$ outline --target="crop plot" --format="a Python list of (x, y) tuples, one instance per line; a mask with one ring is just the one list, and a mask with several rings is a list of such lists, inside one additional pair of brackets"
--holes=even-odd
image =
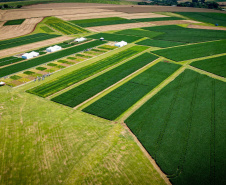
[(103, 18), (91, 19), (75, 20), (69, 21), (72, 23), (78, 25), (82, 27), (87, 27), (102, 26), (107, 25), (122, 24), (129, 23), (133, 23), (137, 22), (135, 20), (127, 19), (119, 17), (111, 17), (107, 18)]
[(14, 57), (8, 57), (0, 59), (0, 67), (3, 66), (11, 64), (24, 60), (25, 59)]
[(101, 60), (100, 60), (89, 65), (71, 72), (67, 74), (57, 78), (49, 82), (43, 84), (27, 91), (28, 92), (42, 97), (46, 97), (51, 95), (74, 84), (99, 72), (122, 61), (147, 49), (147, 47), (138, 46), (134, 46), (132, 47), (120, 52), (116, 55), (110, 56)]
[(0, 50), (1, 50), (14, 47), (23, 45), (32, 43), (45, 40), (58, 37), (61, 35), (48, 34), (42, 33), (37, 33), (39, 34), (35, 34), (21, 37), (13, 39), (6, 40), (0, 41)]
[(225, 162), (225, 140), (221, 138), (224, 137), (224, 129), (225, 121), (224, 116), (225, 108), (224, 104), (226, 87), (225, 89), (225, 83), (189, 70), (185, 70), (182, 74), (153, 97), (128, 118), (125, 122), (131, 130), (154, 159), (163, 171), (170, 179), (172, 183), (176, 185), (185, 184), (213, 184), (224, 184), (224, 169), (223, 165)]
[(3, 26), (12, 25), (18, 25), (22, 24), (25, 20), (26, 19), (19, 19), (15, 20), (10, 20), (6, 22), (5, 22)]
[(45, 55), (32, 59), (25, 61), (21, 63), (16, 64), (2, 68), (0, 68), (0, 77), (3, 77), (17, 72), (31, 68), (57, 59), (82, 51), (85, 49), (91, 48), (103, 44), (103, 42), (99, 41), (93, 41), (91, 42), (90, 42), (76, 46), (60, 51), (50, 54)]
[(136, 43), (136, 44), (141, 45), (143, 45), (155, 47), (165, 48), (175, 46), (182, 45), (185, 43), (175, 42), (169, 41), (159, 40), (155, 40), (148, 39), (141, 41)]
[(153, 66), (127, 82), (111, 92), (98, 100), (84, 109), (82, 110), (85, 112), (104, 118), (109, 120), (113, 120), (117, 118), (134, 104), (168, 77), (178, 69), (180, 68), (180, 65), (175, 65), (177, 64), (159, 62)]
[(201, 43), (190, 45), (183, 46), (172, 48), (164, 49), (153, 51), (153, 53), (163, 56), (170, 59), (178, 62), (181, 61), (198, 58), (201, 57), (209, 56), (217, 54), (220, 54), (225, 52), (226, 42), (226, 40), (222, 40), (218, 41), (215, 41), (203, 43)]
[(184, 18), (178, 17), (159, 17), (155, 18), (147, 18), (133, 19), (132, 20), (139, 22), (148, 22), (157, 21), (161, 21), (176, 20), (184, 20)]
[(75, 25), (62, 20), (57, 18), (51, 17), (53, 18), (49, 18), (45, 23), (47, 25), (51, 27), (64, 34), (68, 35), (82, 33), (88, 32), (88, 31), (82, 28)]
[(214, 74), (224, 77), (226, 77), (226, 55), (218, 57), (202, 60), (196, 61), (190, 64), (191, 65), (195, 67)]
[(68, 91), (52, 99), (51, 100), (64, 105), (71, 106), (69, 107), (74, 107), (87, 100), (100, 92), (126, 77), (127, 76), (139, 69), (143, 67), (154, 60), (158, 58), (158, 57), (149, 53), (145, 53), (141, 55), (105, 73), (87, 82)]
[(130, 43), (138, 40), (142, 38), (143, 37), (133, 36), (123, 35), (115, 34), (101, 33), (97, 33), (99, 34), (95, 34), (87, 37), (95, 39), (100, 39), (102, 36), (105, 40), (112, 41), (122, 41), (122, 40), (127, 42)]

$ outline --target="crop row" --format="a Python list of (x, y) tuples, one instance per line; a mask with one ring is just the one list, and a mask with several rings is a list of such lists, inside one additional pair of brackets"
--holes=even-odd
[(166, 63), (160, 62), (145, 71), (124, 84), (103, 97), (84, 109), (83, 111), (106, 119), (113, 120), (120, 116), (124, 112), (154, 88), (158, 85), (175, 71), (180, 68), (180, 65), (170, 63)]
[(51, 95), (74, 84), (103, 70), (120, 62), (138, 53), (143, 51), (148, 48), (141, 46), (134, 46), (130, 48), (129, 48), (114, 55), (98, 61), (93, 63), (89, 65), (76, 70), (55, 79), (49, 82), (43, 84), (27, 91), (31, 93), (42, 97), (46, 97)]
[(220, 54), (225, 52), (226, 44), (226, 40), (221, 40), (219, 41), (215, 41), (211, 42), (201, 43), (191, 45), (187, 45), (179, 47), (164, 49), (153, 51), (153, 53), (160, 55), (178, 62), (178, 61), (182, 61), (186, 60), (193, 59), (201, 57), (209, 56), (217, 54)]
[(141, 55), (131, 60), (130, 60), (123, 64), (99, 76), (87, 82), (68, 91), (52, 99), (51, 100), (67, 106), (74, 107), (85, 101), (107, 88), (126, 77), (127, 76), (141, 68), (157, 58), (158, 57), (149, 53), (145, 53)]
[(184, 43), (169, 41), (159, 40), (155, 40), (148, 39), (141, 41), (135, 44), (144, 45), (155, 47), (158, 47), (165, 48), (174, 46), (183, 45)]
[(132, 20), (139, 22), (147, 22), (158, 21), (162, 21), (177, 20), (184, 20), (184, 18), (178, 17), (160, 17), (156, 18), (147, 18), (133, 19)]
[(25, 59), (13, 57), (8, 57), (0, 59), (0, 66), (3, 66), (14, 63), (24, 60)]
[(3, 77), (20, 71), (37, 66), (41, 64), (47, 63), (47, 62), (55, 60), (72, 54), (82, 51), (85, 49), (90, 48), (103, 44), (103, 42), (99, 41), (93, 41), (88, 43), (87, 43), (77, 46), (72, 47), (67, 49), (50, 54), (49, 54), (35, 58), (28, 60), (27, 60), (24, 62), (16, 64), (3, 68), (0, 69), (0, 77)]
[(37, 33), (39, 34), (35, 34), (27, 36), (17, 38), (13, 39), (6, 40), (2, 41), (0, 41), (0, 50), (1, 50), (14, 47), (23, 45), (36, 42), (45, 40), (61, 36), (59, 35), (49, 34), (41, 33)]

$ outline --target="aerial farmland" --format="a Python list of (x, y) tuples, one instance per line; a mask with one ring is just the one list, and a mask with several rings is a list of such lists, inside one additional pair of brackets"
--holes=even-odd
[(0, 185), (28, 184), (37, 185), (69, 184), (158, 185), (226, 185), (226, 164), (226, 100), (226, 11), (202, 8), (152, 5), (137, 5), (137, 1), (107, 0), (89, 0), (81, 1), (77, 0), (65, 1), (21, 1), (21, 9), (17, 1), (0, 3), (3, 7), (9, 6), (0, 10)]

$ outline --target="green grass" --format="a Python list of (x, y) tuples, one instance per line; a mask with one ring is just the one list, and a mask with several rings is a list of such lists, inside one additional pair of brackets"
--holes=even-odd
[(3, 66), (11, 64), (24, 60), (24, 59), (11, 56), (12, 57), (8, 57), (0, 59), (0, 66)]
[(225, 97), (225, 83), (189, 70), (188, 69), (153, 97), (128, 118), (125, 122), (131, 130), (154, 159), (163, 171), (170, 179), (173, 185), (188, 184), (225, 184), (224, 174), (225, 166), (224, 167), (225, 159), (224, 155), (225, 153), (225, 121), (224, 117), (225, 108), (224, 104)]
[(49, 63), (46, 65), (54, 67), (58, 65), (54, 63)]
[(217, 54), (220, 54), (225, 52), (226, 42), (226, 40), (219, 40), (221, 41), (217, 41), (202, 43), (196, 44), (183, 46), (172, 48), (164, 49), (153, 51), (153, 53), (160, 55), (175, 61), (181, 61), (198, 58), (201, 57), (209, 56)]
[(103, 18), (89, 19), (79, 20), (75, 20), (69, 21), (72, 23), (78, 25), (82, 27), (89, 27), (100, 26), (109, 25), (120, 24), (131, 23), (135, 23), (136, 21), (128, 19), (117, 17), (111, 17), (107, 18)]
[(46, 97), (51, 95), (74, 84), (97, 73), (122, 61), (134, 55), (147, 49), (146, 47), (134, 46), (132, 47), (120, 52), (116, 55), (110, 56), (108, 57), (93, 63), (89, 65), (73, 71), (69, 73), (59, 77), (53, 80), (36, 87), (27, 91), (30, 93), (35, 94), (42, 97)]
[(0, 50), (6, 49), (14, 47), (23, 45), (32, 43), (45, 40), (58, 37), (61, 35), (46, 34), (44, 33), (37, 33), (39, 34), (35, 34), (21, 37), (17, 38), (11, 39), (0, 41)]
[(223, 56), (218, 57), (202, 60), (196, 61), (190, 64), (191, 65), (195, 67), (214, 74), (224, 77), (226, 77), (226, 57), (225, 55)]
[[(36, 98), (30, 94), (24, 93), (24, 89), (18, 88), (0, 87), (0, 98), (1, 112), (5, 112), (1, 115), (0, 134), (0, 146), (1, 150), (0, 157), (1, 164), (0, 167), (1, 175), (0, 184), (59, 184), (60, 181), (63, 184), (85, 184), (89, 183), (114, 184), (140, 184), (138, 183), (156, 185), (165, 184), (163, 180), (128, 132), (119, 124), (112, 124), (108, 121), (90, 116), (81, 112), (57, 105), (41, 98)], [(31, 82), (29, 85), (35, 84)]]
[(22, 77), (15, 75), (9, 77), (12, 78), (10, 79), (17, 80), (22, 78)]
[(38, 67), (35, 69), (42, 71), (46, 70), (48, 68), (42, 67)]
[(47, 33), (53, 33), (54, 31), (48, 27), (47, 26), (43, 26), (39, 28), (41, 29)]
[(141, 55), (131, 60), (130, 60), (123, 64), (89, 81), (66, 92), (50, 100), (67, 106), (74, 107), (78, 105), (92, 97), (107, 88), (131, 74), (159, 57), (156, 57), (156, 56), (149, 53), (145, 53)]
[(88, 58), (86, 59), (91, 58), (92, 58), (92, 56), (81, 54), (76, 54), (76, 58), (77, 56), (79, 57)]
[(118, 42), (123, 40), (124, 41), (128, 42), (129, 43), (133, 42), (142, 38), (142, 37), (135, 36), (121, 35), (117, 34), (101, 33), (97, 33), (99, 34), (95, 34), (87, 37), (89, 38), (100, 39), (102, 36), (105, 40), (114, 41), (118, 41)]
[(36, 73), (31, 71), (30, 71), (26, 71), (22, 73), (29, 75), (34, 75)]
[(159, 21), (163, 21), (178, 20), (184, 20), (184, 18), (178, 17), (160, 17), (156, 18), (147, 18), (133, 19), (132, 20), (139, 22), (146, 22)]
[(181, 45), (185, 44), (184, 43), (176, 42), (169, 41), (155, 40), (148, 39), (141, 41), (136, 43), (136, 44), (141, 45), (143, 45), (155, 47), (165, 48), (170, 47)]
[(208, 41), (224, 39), (226, 39), (226, 31), (218, 30), (208, 30), (200, 29), (186, 28), (175, 25), (167, 25), (169, 26), (165, 26), (147, 27), (141, 29), (143, 29), (156, 32), (164, 33), (153, 38), (156, 40), (176, 41), (177, 42), (192, 43)]
[(104, 45), (100, 46), (97, 48), (109, 50), (112, 50), (118, 47), (116, 46), (107, 45)]
[(189, 18), (192, 19), (202, 22), (214, 24), (214, 25), (217, 24), (220, 26), (226, 26), (226, 14), (222, 13), (204, 12), (176, 12), (176, 13)]
[(149, 92), (157, 86), (174, 72), (181, 67), (175, 64), (159, 62), (152, 67), (143, 72), (135, 77), (114, 90), (109, 93), (84, 109), (82, 110), (85, 112), (104, 118), (109, 120), (113, 120), (117, 118), (134, 104), (138, 101)]
[(18, 19), (16, 20), (10, 20), (5, 22), (3, 26), (12, 25), (18, 25), (22, 24), (25, 20), (26, 19)]
[(0, 77), (2, 77), (24, 70), (40, 65), (57, 59), (79, 52), (83, 51), (85, 49), (91, 48), (99, 45), (104, 43), (101, 41), (94, 41), (92, 42), (91, 42), (76, 46), (56, 52), (31, 59), (20, 63), (5, 67), (6, 68), (0, 68)]

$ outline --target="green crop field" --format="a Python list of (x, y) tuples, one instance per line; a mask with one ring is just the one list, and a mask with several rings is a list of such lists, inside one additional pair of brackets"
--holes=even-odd
[(64, 34), (68, 35), (82, 33), (88, 32), (88, 31), (82, 28), (70, 23), (54, 17), (49, 18), (46, 22), (45, 20), (45, 24)]
[(1, 58), (0, 61), (0, 66), (3, 66), (18, 62), (23, 60), (25, 59), (14, 57), (7, 57), (5, 58)]
[(23, 45), (32, 43), (45, 40), (58, 37), (61, 35), (46, 34), (44, 33), (37, 33), (39, 34), (35, 34), (21, 37), (7, 40), (0, 41), (0, 50), (6, 49), (14, 47)]
[(82, 110), (85, 112), (104, 118), (109, 120), (113, 120), (117, 118), (134, 104), (168, 77), (178, 69), (180, 68), (180, 65), (175, 65), (177, 64), (159, 62), (153, 66), (127, 82), (111, 92), (98, 100), (84, 109)]
[(54, 31), (47, 26), (43, 26), (39, 28), (41, 29), (47, 33), (53, 33)]
[(142, 38), (143, 37), (133, 36), (123, 35), (115, 34), (103, 33), (99, 33), (97, 34), (93, 34), (95, 35), (88, 36), (88, 38), (99, 39), (102, 37), (106, 40), (111, 41), (118, 41), (118, 42), (123, 40), (124, 41), (128, 42), (129, 43), (134, 42)]
[(22, 24), (25, 20), (26, 19), (18, 19), (16, 20), (10, 20), (5, 22), (3, 26), (12, 25), (18, 25)]
[(226, 55), (218, 57), (202, 60), (197, 61), (190, 64), (191, 65), (195, 67), (214, 74), (224, 77), (226, 77)]
[(226, 40), (221, 40), (219, 41), (215, 41), (203, 43), (201, 43), (189, 45), (177, 47), (172, 48), (164, 49), (153, 51), (153, 53), (160, 55), (178, 62), (178, 61), (182, 61), (186, 60), (193, 59), (201, 57), (209, 56), (217, 54), (220, 54), (225, 52), (226, 44)]
[(101, 71), (122, 61), (147, 49), (147, 47), (139, 46), (134, 46), (132, 47), (127, 49), (120, 52), (116, 55), (110, 56), (108, 57), (93, 63), (89, 65), (71, 72), (55, 79), (49, 82), (43, 84), (27, 91), (30, 93), (35, 94), (42, 97), (46, 97), (51, 95), (74, 84)]
[(25, 61), (21, 63), (16, 64), (2, 68), (0, 68), (0, 77), (3, 77), (17, 72), (31, 68), (48, 62), (51, 61), (73, 54), (77, 52), (83, 51), (85, 49), (91, 48), (100, 45), (104, 43), (101, 41), (93, 41), (91, 42), (76, 46), (56, 52), (42, 56), (28, 60)]
[(226, 26), (226, 14), (221, 13), (205, 12), (175, 12), (178, 14), (188, 17), (188, 18), (203, 22), (208, 23), (215, 24), (213, 25), (218, 24), (220, 26)]
[(147, 22), (158, 21), (162, 21), (177, 20), (184, 20), (184, 18), (178, 17), (160, 17), (156, 18), (147, 18), (133, 19), (132, 20), (139, 22)]
[(136, 21), (129, 19), (122, 18), (118, 17), (108, 17), (110, 18), (106, 18), (90, 19), (79, 20), (75, 20), (69, 21), (72, 23), (78, 25), (82, 27), (91, 27), (98, 26), (109, 25), (120, 24), (131, 23), (135, 23)]
[(51, 100), (58, 103), (72, 107), (74, 107), (87, 100), (100, 92), (126, 77), (127, 76), (139, 69), (143, 67), (152, 61), (158, 58), (158, 57), (149, 53), (145, 53), (141, 55), (105, 73), (87, 82), (68, 91), (52, 99)]
[(154, 39), (161, 40), (174, 41), (178, 42), (191, 43), (201, 42), (208, 41), (224, 39), (226, 39), (226, 31), (218, 30), (210, 30), (198, 29), (186, 28), (175, 25), (169, 25), (167, 26), (146, 27), (141, 29), (143, 29), (156, 32), (165, 33), (154, 37)]
[(176, 42), (169, 41), (159, 40), (155, 40), (148, 39), (135, 43), (139, 45), (144, 45), (148, 46), (157, 47), (165, 48), (170, 47), (181, 45), (185, 44), (184, 43)]
[(172, 82), (164, 88), (156, 95), (148, 101), (127, 119), (125, 122), (164, 172), (170, 179), (173, 185), (190, 184), (225, 184), (225, 180), (224, 176), (225, 170), (225, 127), (225, 94), (226, 89), (225, 83), (190, 70), (186, 70)]

